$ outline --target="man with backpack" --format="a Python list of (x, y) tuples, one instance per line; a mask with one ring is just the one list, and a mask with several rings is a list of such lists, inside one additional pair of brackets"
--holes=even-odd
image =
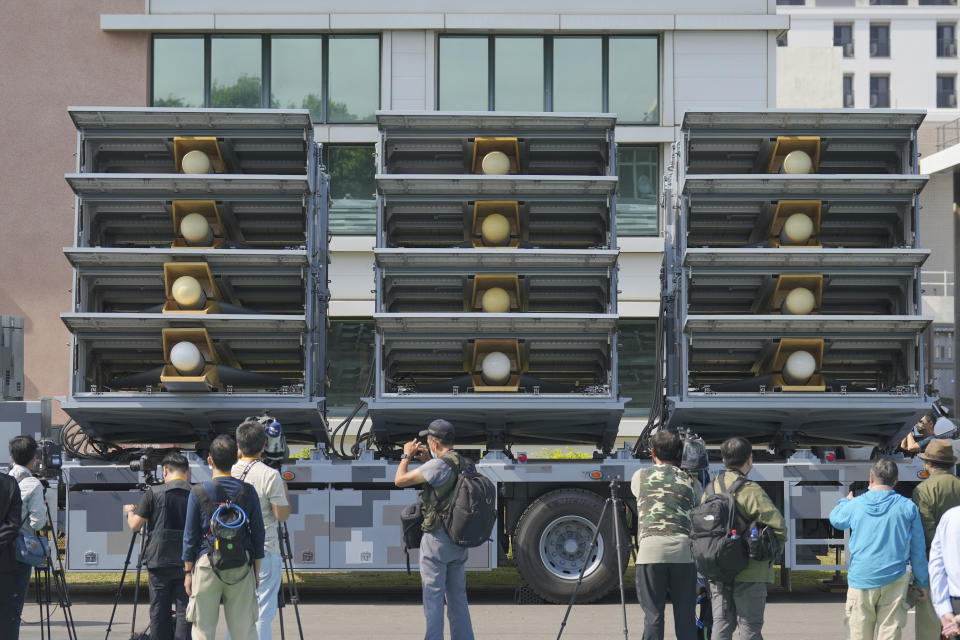
[[(188, 597), (184, 587), (185, 576), (182, 561), (183, 539), (188, 501), (191, 489), (189, 482), (190, 473), (189, 464), (185, 456), (175, 451), (166, 455), (161, 462), (164, 484), (150, 486), (144, 493), (138, 505), (126, 505), (128, 524), (133, 532), (139, 532), (146, 525), (148, 536), (143, 560), (148, 572), (148, 585), (150, 596), (150, 637), (159, 640), (189, 640), (192, 625), (185, 620)], [(176, 626), (171, 625), (171, 604), (176, 608)]]
[(913, 570), (913, 584), (921, 589), (920, 600), (927, 596), (928, 573), (923, 526), (917, 506), (909, 499), (892, 490), (898, 480), (897, 464), (890, 459), (880, 459), (873, 464), (869, 477), (869, 490), (854, 498), (852, 492), (840, 500), (829, 516), (830, 523), (839, 530), (850, 529), (848, 587), (844, 616), (849, 640), (872, 640), (876, 629), (880, 640), (899, 640), (907, 619), (906, 599), (910, 582), (907, 566), (908, 560)]
[(192, 640), (215, 640), (221, 602), (229, 632), (233, 640), (258, 640), (256, 625), (258, 613), (256, 591), (261, 562), (264, 555), (264, 528), (259, 499), (253, 486), (231, 475), (231, 470), (237, 459), (237, 445), (233, 436), (221, 435), (214, 439), (210, 446), (208, 462), (213, 472), (212, 480), (194, 486), (188, 499), (182, 558), (186, 575), (184, 585), (190, 599), (186, 618), (193, 623)]
[(632, 478), (631, 489), (637, 500), (637, 526), (636, 583), (637, 595), (644, 613), (643, 640), (664, 640), (664, 607), (668, 594), (673, 605), (674, 629), (678, 640), (695, 640), (698, 636), (696, 621), (697, 574), (690, 547), (691, 511), (698, 502), (700, 485), (679, 467), (684, 444), (676, 434), (663, 430), (650, 437), (651, 453), (654, 465), (637, 471)]
[[(739, 627), (741, 640), (761, 640), (768, 583), (774, 582), (773, 562), (787, 536), (787, 527), (783, 516), (760, 485), (746, 478), (753, 466), (752, 445), (744, 437), (733, 437), (723, 442), (720, 451), (726, 469), (707, 486), (702, 505), (693, 514), (693, 548), (698, 567), (709, 581), (713, 619), (712, 640), (731, 640), (735, 629)], [(719, 531), (719, 540), (704, 535), (722, 516), (730, 516)], [(729, 555), (735, 560), (732, 566), (743, 567), (732, 576), (722, 574)], [(711, 557), (706, 549), (721, 550), (722, 557)], [(702, 510), (709, 505), (721, 506), (713, 513)], [(705, 569), (708, 564), (720, 572), (712, 575)]]
[[(441, 522), (441, 516), (448, 508), (457, 480), (458, 472), (467, 462), (453, 449), (455, 434), (453, 425), (446, 420), (438, 419), (430, 423), (427, 429), (420, 432), (419, 437), (426, 437), (426, 447), (416, 439), (405, 444), (395, 479), (395, 485), (402, 488), (423, 485), (423, 535), (420, 547), (420, 568), (426, 624), (425, 640), (443, 640), (444, 604), (446, 600), (451, 640), (474, 640), (467, 600), (465, 571), (468, 549), (453, 542)], [(410, 459), (427, 460), (432, 454), (432, 458), (416, 470), (408, 470)]]
[[(17, 481), (20, 492), (22, 508), (19, 529), (30, 536), (39, 531), (47, 524), (46, 508), (42, 483), (32, 474), (36, 464), (38, 445), (33, 437), (20, 435), (11, 439), (9, 443), (9, 452), (13, 465), (8, 474)], [(13, 569), (13, 595), (12, 602), (15, 624), (12, 628), (9, 638), (15, 640), (19, 637), (19, 630), (22, 612), (31, 576), (33, 572), (33, 566), (16, 560), (12, 565)], [(0, 582), (5, 580), (0, 576)]]

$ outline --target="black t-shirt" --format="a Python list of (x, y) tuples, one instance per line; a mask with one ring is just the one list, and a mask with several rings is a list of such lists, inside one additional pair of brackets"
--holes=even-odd
[[(137, 515), (147, 520), (151, 530), (154, 528), (153, 515), (154, 499), (154, 491), (164, 492), (165, 528), (169, 530), (178, 530), (183, 531), (185, 524), (187, 503), (190, 491), (190, 486), (186, 481), (174, 480), (166, 486), (151, 486), (144, 493), (134, 512)], [(183, 486), (174, 489), (173, 483)]]

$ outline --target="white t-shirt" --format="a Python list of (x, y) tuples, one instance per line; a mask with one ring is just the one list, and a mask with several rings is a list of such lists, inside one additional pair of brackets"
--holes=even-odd
[(272, 506), (288, 506), (282, 479), (279, 472), (259, 460), (240, 459), (231, 469), (231, 476), (239, 479), (244, 473), (249, 468), (244, 480), (256, 489), (260, 502), (265, 530), (265, 537), (264, 548), (265, 552), (279, 553), (278, 528), (278, 522), (274, 515)]

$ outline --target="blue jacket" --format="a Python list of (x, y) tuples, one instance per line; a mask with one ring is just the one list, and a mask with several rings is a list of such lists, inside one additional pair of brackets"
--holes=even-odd
[(851, 529), (849, 548), (850, 558), (848, 577), (848, 586), (859, 589), (877, 588), (891, 583), (903, 575), (909, 559), (914, 575), (914, 584), (923, 587), (928, 587), (928, 570), (923, 529), (918, 509), (912, 501), (891, 490), (874, 489), (852, 499), (842, 498), (829, 515), (830, 523), (838, 529)]

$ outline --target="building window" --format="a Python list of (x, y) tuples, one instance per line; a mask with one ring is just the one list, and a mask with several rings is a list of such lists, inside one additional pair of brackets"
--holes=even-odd
[(956, 83), (956, 75), (942, 74), (938, 74), (936, 82), (937, 94), (937, 108), (957, 108)]
[(331, 201), (329, 227), (331, 235), (374, 235), (376, 231), (375, 175), (376, 171), (375, 150), (373, 145), (323, 145), (323, 163), (330, 176), (330, 197)]
[(957, 53), (956, 34), (956, 23), (938, 23), (936, 29), (936, 51), (938, 57), (956, 57)]
[(870, 57), (890, 57), (890, 29), (889, 24), (870, 24)]
[(870, 0), (869, 5), (906, 5), (908, 4), (907, 0)]
[(632, 417), (646, 415), (649, 410), (654, 392), (656, 364), (655, 360), (657, 321), (652, 318), (620, 318), (618, 325), (618, 368), (621, 396), (631, 398), (625, 409), (625, 416)]
[(329, 386), (326, 396), (326, 404), (330, 416), (346, 416), (359, 404), (361, 397), (367, 396), (368, 390), (367, 385), (373, 360), (374, 348), (374, 324), (372, 318), (331, 318), (327, 338), (327, 360), (330, 364), (327, 370)]
[(850, 58), (854, 57), (853, 25), (849, 23), (834, 23), (834, 46), (838, 46), (842, 48), (842, 54), (844, 58)]
[(843, 96), (843, 108), (853, 108), (855, 104), (854, 93), (854, 76), (851, 74), (844, 74), (842, 82), (843, 82), (842, 90)]
[(923, 6), (926, 5), (949, 5), (954, 6), (957, 4), (957, 0), (919, 0), (919, 5)]
[(659, 40), (653, 36), (469, 36), (440, 36), (438, 46), (438, 110), (508, 110), (561, 112), (616, 112), (621, 123), (659, 124)]
[(777, 0), (777, 5), (796, 6), (805, 6), (805, 0)]
[(377, 35), (324, 36), (308, 35), (225, 36), (213, 35), (185, 36), (154, 35), (153, 39), (152, 106), (267, 108), (307, 108), (315, 122), (372, 122), (380, 101), (380, 43)]
[(153, 69), (152, 84), (153, 106), (170, 107), (205, 107), (204, 70), (204, 37), (174, 37), (154, 38), (153, 43)]
[(870, 75), (870, 107), (875, 108), (890, 108), (890, 79), (888, 75)]
[(617, 234), (621, 236), (657, 236), (659, 231), (659, 147), (653, 146), (617, 145), (617, 168), (618, 180), (616, 210), (616, 222)]
[(777, 36), (776, 43), (778, 47), (784, 47), (788, 46), (788, 32), (784, 31)]

